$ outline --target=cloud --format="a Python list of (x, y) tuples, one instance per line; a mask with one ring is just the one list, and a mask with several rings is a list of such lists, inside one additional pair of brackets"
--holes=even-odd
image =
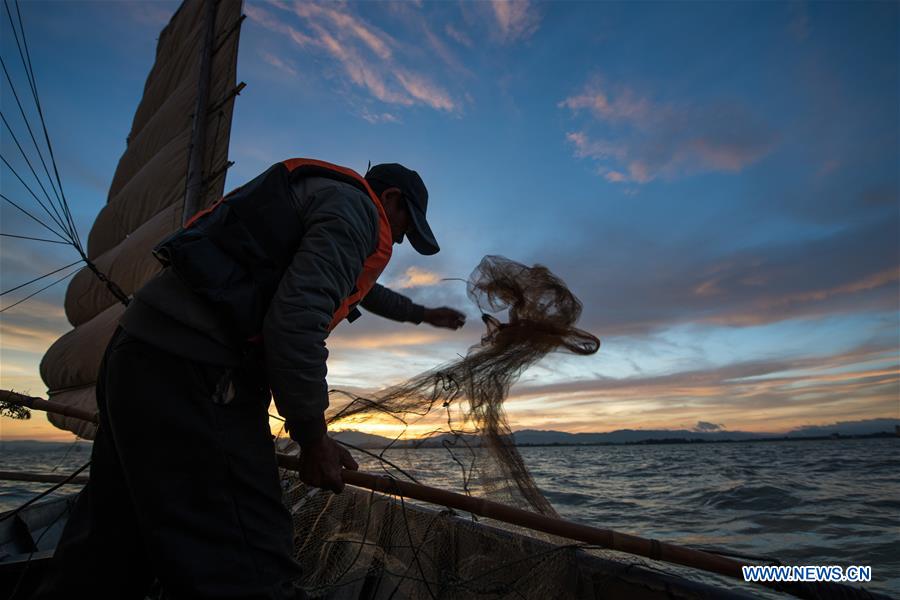
[(450, 24), (445, 25), (445, 34), (458, 43), (468, 48), (472, 48), (473, 43), (470, 37), (465, 33), (456, 28)]
[(285, 35), (297, 45), (301, 47), (313, 46), (317, 43), (315, 39), (286, 24), (283, 20), (277, 18), (257, 4), (251, 3), (246, 3), (244, 7), (244, 11), (251, 20), (271, 31)]
[[(736, 327), (747, 327), (799, 319), (878, 314), (896, 310), (897, 296), (900, 291), (900, 266), (897, 255), (897, 219), (873, 219), (858, 226), (845, 226), (826, 235), (819, 234), (810, 239), (794, 232), (784, 241), (744, 244), (746, 229), (740, 221), (753, 218), (756, 213), (736, 210), (731, 217), (719, 219), (714, 229), (679, 221), (670, 238), (639, 221), (633, 227), (609, 220), (607, 216), (587, 217), (567, 227), (567, 238), (536, 246), (522, 261), (546, 264), (565, 281), (579, 283), (574, 290), (585, 305), (582, 326), (601, 335), (643, 335), (680, 325), (697, 324)], [(585, 248), (596, 247), (598, 239), (603, 242), (595, 260), (585, 260)]]
[(526, 39), (532, 36), (540, 26), (540, 17), (533, 5), (528, 0), (492, 0), (490, 4), (498, 29), (497, 33), (502, 42), (509, 43)]
[(759, 160), (774, 148), (779, 136), (740, 103), (721, 101), (677, 104), (656, 102), (626, 86), (613, 87), (594, 81), (582, 91), (559, 102), (558, 107), (567, 109), (576, 117), (586, 112), (591, 117), (580, 130), (568, 133), (565, 138), (573, 146), (575, 157), (592, 159), (598, 162), (598, 173), (613, 183), (647, 183), (661, 177), (670, 179), (703, 172), (738, 172)]
[(409, 95), (424, 104), (438, 110), (453, 111), (456, 107), (455, 103), (444, 90), (430, 82), (421, 75), (408, 71), (397, 71), (395, 76)]
[[(395, 50), (405, 48), (397, 39), (352, 13), (348, 5), (298, 2), (289, 5), (282, 2), (270, 2), (271, 6), (290, 13), (302, 22), (302, 29), (288, 24), (282, 16), (276, 17), (259, 5), (248, 5), (246, 12), (250, 18), (261, 26), (286, 37), (302, 50), (321, 53), (336, 61), (348, 81), (385, 104), (407, 107), (419, 105), (445, 112), (455, 112), (460, 108), (459, 103), (440, 85), (424, 72), (406, 64)], [(368, 112), (362, 116), (371, 122), (389, 122), (391, 117), (371, 119), (376, 113)], [(385, 110), (379, 114), (395, 116)]]
[(507, 407), (515, 428), (522, 427), (522, 420), (517, 417), (519, 410), (526, 417), (529, 409), (540, 405), (542, 415), (557, 412), (580, 416), (582, 423), (569, 423), (568, 430), (607, 431), (624, 427), (675, 428), (692, 416), (698, 419), (693, 429), (710, 431), (725, 427), (720, 422), (728, 421), (737, 430), (784, 432), (809, 423), (811, 414), (821, 423), (857, 418), (871, 418), (896, 414), (896, 397), (900, 392), (900, 367), (893, 347), (870, 345), (828, 357), (814, 356), (776, 360), (758, 360), (703, 369), (694, 369), (666, 374), (618, 378), (602, 377), (548, 384), (522, 383), (515, 387)]
[(719, 431), (725, 429), (725, 426), (721, 424), (717, 424), (705, 421), (698, 421), (696, 425), (693, 429), (694, 431), (701, 432)]
[(575, 112), (586, 109), (593, 113), (598, 118), (611, 121), (622, 121), (631, 122), (636, 125), (647, 124), (651, 119), (654, 108), (647, 99), (637, 97), (631, 89), (623, 88), (612, 100), (604, 90), (592, 86), (579, 95), (570, 97), (560, 102), (557, 106), (567, 108)]
[(441, 276), (434, 272), (414, 266), (410, 266), (405, 271), (403, 276), (397, 278), (391, 282), (390, 287), (402, 289), (435, 285), (441, 282)]
[(264, 61), (279, 70), (293, 77), (297, 75), (297, 72), (293, 64), (270, 53), (265, 51), (260, 51), (260, 55)]
[(381, 59), (386, 60), (390, 59), (393, 53), (390, 47), (396, 42), (386, 33), (365, 23), (348, 13), (337, 10), (330, 5), (305, 2), (295, 2), (292, 7), (295, 14), (309, 22), (321, 24), (323, 20), (333, 24), (333, 30), (346, 34), (350, 39), (354, 38), (366, 46)]
[(383, 123), (401, 123), (400, 119), (395, 115), (387, 112), (377, 113), (372, 113), (366, 108), (364, 108), (360, 116), (365, 120), (372, 124)]
[(566, 133), (566, 138), (575, 148), (575, 153), (576, 157), (583, 158), (587, 157), (598, 159), (622, 159), (626, 158), (626, 149), (623, 147), (610, 142), (599, 140), (591, 140), (585, 132), (578, 131)]
[(443, 338), (441, 333), (424, 331), (401, 331), (401, 332), (370, 335), (345, 336), (329, 342), (329, 346), (337, 351), (352, 350), (386, 350), (417, 346), (421, 346), (440, 342)]

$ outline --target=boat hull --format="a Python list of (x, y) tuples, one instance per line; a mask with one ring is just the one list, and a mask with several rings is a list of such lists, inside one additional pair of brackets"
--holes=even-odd
[[(296, 553), (308, 579), (303, 583), (314, 596), (337, 600), (435, 597), (448, 598), (543, 598), (713, 599), (750, 598), (745, 592), (717, 587), (639, 564), (632, 557), (603, 557), (559, 540), (540, 539), (446, 511), (441, 511), (349, 487), (340, 495), (314, 490), (291, 479), (285, 481), (285, 503), (294, 516)], [(45, 574), (76, 496), (72, 495), (36, 504), (0, 522), (0, 589), (17, 590), (17, 597), (26, 598)]]

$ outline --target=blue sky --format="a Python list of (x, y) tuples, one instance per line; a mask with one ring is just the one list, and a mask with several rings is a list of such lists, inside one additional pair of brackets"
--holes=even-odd
[[(381, 280), (432, 306), (450, 303), (470, 313), (469, 325), (457, 332), (394, 324), (370, 316), (337, 330), (330, 341), (330, 385), (373, 390), (450, 359), (480, 339), (480, 323), (461, 283), (440, 278), (466, 278), (484, 254), (501, 254), (523, 263), (546, 263), (586, 304), (581, 324), (604, 341), (593, 357), (552, 356), (525, 375), (508, 403), (511, 426), (600, 432), (624, 427), (679, 428), (706, 421), (732, 429), (783, 431), (799, 425), (881, 417), (900, 418), (898, 311), (900, 245), (897, 3), (773, 2), (530, 3), (524, 2), (246, 3), (237, 77), (248, 84), (236, 104), (226, 188), (233, 188), (283, 158), (309, 155), (364, 171), (368, 162), (401, 162), (421, 172), (431, 194), (429, 219), (444, 250), (434, 257), (421, 257), (403, 244)], [(178, 3), (30, 2), (21, 6), (40, 90), (62, 177), (83, 238), (103, 202), (154, 55), (156, 38)], [(43, 394), (36, 366), (45, 348), (68, 327), (60, 308), (63, 289), (52, 289), (0, 317), (4, 386)], [(70, 250), (3, 238), (2, 289), (76, 260)], [(50, 436), (50, 428), (38, 418), (28, 425), (2, 422), (5, 437)], [(0, 231), (36, 235), (40, 232), (4, 204)], [(25, 193), (3, 167), (2, 187), (13, 198)], [(3, 57), (19, 60), (4, 29)], [(16, 116), (4, 82), (3, 113)], [(3, 156), (16, 157), (4, 128)]]

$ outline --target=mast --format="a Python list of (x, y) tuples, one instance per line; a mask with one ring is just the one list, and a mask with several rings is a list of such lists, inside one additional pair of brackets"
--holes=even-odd
[(201, 208), (201, 195), (203, 183), (203, 170), (207, 116), (206, 106), (208, 106), (211, 68), (211, 60), (213, 52), (213, 40), (218, 0), (211, 0), (206, 3), (205, 14), (205, 26), (204, 43), (202, 51), (198, 94), (193, 117), (191, 140), (191, 147), (186, 187), (182, 215), (182, 226)]

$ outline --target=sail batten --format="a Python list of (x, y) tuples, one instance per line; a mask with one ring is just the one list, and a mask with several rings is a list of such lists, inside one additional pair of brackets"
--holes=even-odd
[[(128, 294), (132, 294), (161, 269), (150, 252), (158, 242), (181, 226), (192, 148), (201, 158), (197, 164), (197, 208), (205, 207), (222, 196), (224, 184), (223, 171), (227, 166), (232, 113), (236, 86), (236, 66), (242, 3), (238, 0), (185, 0), (159, 36), (155, 60), (133, 119), (126, 149), (121, 156), (112, 180), (106, 205), (100, 211), (88, 235), (87, 254), (100, 270)], [(96, 409), (93, 389), (103, 352), (124, 308), (92, 272), (85, 268), (74, 277), (67, 289), (65, 303), (66, 316), (75, 328), (54, 342), (41, 362), (41, 374), (53, 400)], [(76, 419), (61, 417), (50, 422), (83, 437), (91, 437), (91, 427)], [(204, 53), (209, 76), (206, 94), (201, 94)], [(206, 18), (214, 14), (211, 29)], [(194, 145), (193, 132), (200, 133)]]

